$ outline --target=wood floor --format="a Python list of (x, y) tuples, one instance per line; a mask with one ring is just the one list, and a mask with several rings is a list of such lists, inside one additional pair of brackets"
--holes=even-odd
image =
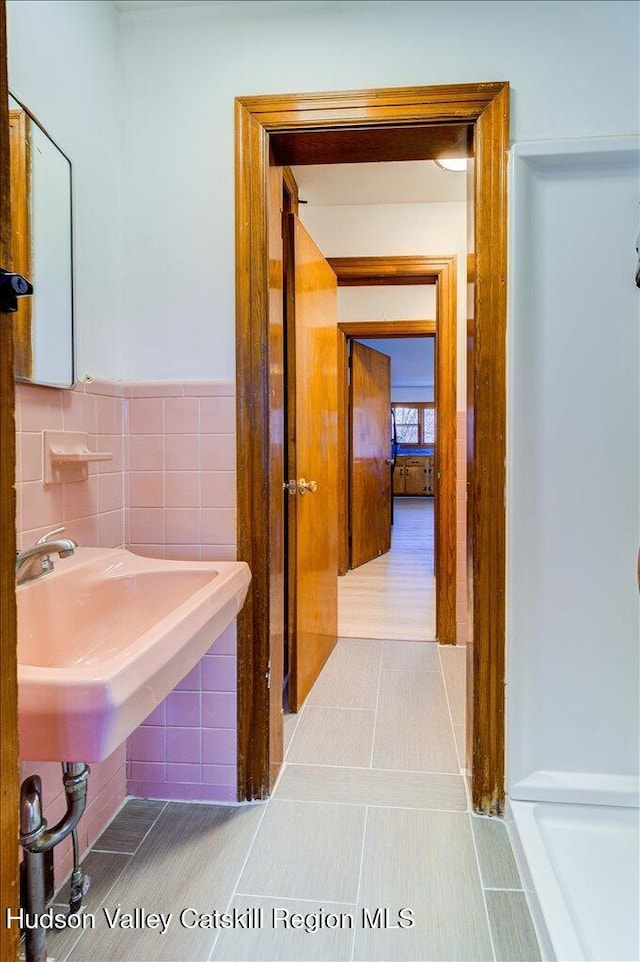
[(434, 518), (433, 498), (402, 498), (394, 498), (394, 519), (391, 550), (386, 554), (351, 571), (338, 579), (338, 633), (340, 637), (353, 637), (426, 641), (435, 639)]

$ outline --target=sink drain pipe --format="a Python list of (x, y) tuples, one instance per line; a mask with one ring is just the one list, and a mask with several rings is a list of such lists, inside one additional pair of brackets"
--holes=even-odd
[[(29, 776), (21, 785), (20, 806), (20, 843), (24, 850), (27, 899), (26, 911), (29, 921), (35, 924), (26, 926), (26, 962), (47, 962), (46, 941), (46, 931), (39, 922), (45, 911), (45, 892), (44, 853), (55, 846), (71, 833), (75, 834), (75, 829), (86, 807), (87, 783), (90, 769), (84, 762), (65, 762), (63, 766), (63, 783), (67, 798), (67, 810), (64, 816), (50, 831), (42, 814), (42, 785), (39, 775)], [(78, 862), (77, 840), (74, 836), (74, 870), (72, 877), (71, 912), (77, 911), (80, 906), (82, 892), (84, 888)]]

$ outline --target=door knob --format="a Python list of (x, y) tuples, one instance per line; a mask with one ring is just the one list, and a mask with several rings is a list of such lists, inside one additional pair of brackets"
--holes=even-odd
[(307, 493), (315, 493), (317, 490), (317, 481), (308, 481), (304, 478), (300, 478), (298, 485), (299, 494), (303, 495)]

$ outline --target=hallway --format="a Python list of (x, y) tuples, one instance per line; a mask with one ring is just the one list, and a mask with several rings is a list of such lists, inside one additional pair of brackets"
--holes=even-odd
[(394, 517), (390, 552), (351, 571), (338, 579), (338, 632), (341, 637), (360, 637), (426, 641), (435, 639), (434, 521), (434, 498), (418, 497), (414, 498), (396, 497), (394, 501)]
[[(464, 651), (408, 642), (341, 639), (300, 713), (286, 718), (286, 762), (272, 799), (266, 805), (224, 806), (131, 800), (102, 835), (84, 863), (93, 880), (84, 908), (95, 916), (95, 930), (57, 932), (50, 935), (49, 950), (54, 960), (133, 962), (259, 962), (263, 960), (351, 962), (434, 960), (526, 962), (540, 958), (521, 885), (502, 821), (471, 816), (453, 732), (462, 733)], [(173, 913), (164, 935), (148, 926), (109, 929), (103, 908), (113, 913), (119, 904), (123, 912)], [(233, 928), (213, 928), (213, 913), (237, 912)], [(414, 925), (396, 929), (400, 908)], [(210, 920), (206, 927), (191, 925), (199, 913)]]

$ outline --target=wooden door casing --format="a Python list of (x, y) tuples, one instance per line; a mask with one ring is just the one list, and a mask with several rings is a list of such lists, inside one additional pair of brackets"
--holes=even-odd
[[(4, 923), (4, 913), (10, 909), (14, 915), (18, 908), (19, 895), (18, 878), (18, 821), (19, 793), (17, 679), (17, 636), (15, 591), (16, 511), (15, 488), (14, 355), (13, 314), (0, 314), (0, 592), (2, 600), (0, 607), (0, 904), (3, 917), (0, 927), (0, 959), (10, 962), (18, 958), (18, 932), (15, 926), (8, 928)], [(5, 267), (11, 263), (11, 238), (8, 99), (7, 78), (6, 17), (4, 0), (0, 1), (0, 264)]]
[[(270, 602), (270, 634), (272, 638), (270, 661), (271, 684), (269, 689), (270, 701), (269, 711), (271, 719), (269, 746), (269, 762), (270, 784), (274, 785), (283, 761), (284, 749), (281, 687), (284, 670), (285, 549), (281, 507), (282, 503), (282, 491), (272, 487), (269, 492), (268, 518), (271, 555)], [(269, 355), (274, 357), (283, 355), (284, 329), (284, 307), (283, 288), (284, 280), (283, 249), (280, 225), (275, 221), (270, 221), (268, 241), (271, 267), (269, 282)], [(270, 413), (271, 454), (274, 470), (284, 472), (286, 436), (282, 412), (284, 404), (285, 379), (282, 367), (274, 367), (272, 374), (273, 403)], [(272, 165), (269, 169), (268, 186), (270, 205), (276, 207), (281, 202), (283, 170)]]
[(350, 568), (355, 568), (386, 553), (391, 547), (391, 470), (390, 460), (391, 438), (391, 366), (390, 357), (356, 341), (352, 341), (350, 364), (350, 433), (349, 502)]
[(474, 809), (487, 815), (501, 812), (504, 798), (504, 685), (506, 357), (507, 171), (509, 139), (509, 85), (505, 82), (349, 91), (261, 95), (236, 99), (236, 242), (238, 557), (248, 562), (252, 571), (251, 597), (238, 621), (238, 798), (263, 798), (269, 791), (268, 745), (270, 728), (268, 679), (270, 655), (270, 544), (263, 503), (270, 486), (283, 484), (270, 468), (269, 412), (272, 405), (272, 371), (283, 361), (265, 352), (269, 323), (268, 292), (270, 264), (266, 239), (270, 217), (281, 215), (269, 207), (267, 183), (272, 146), (278, 163), (371, 162), (371, 138), (377, 133), (388, 133), (386, 160), (403, 160), (410, 140), (413, 160), (441, 157), (442, 136), (455, 128), (463, 133), (458, 156), (475, 156), (472, 197), (475, 217), (475, 305), (473, 361), (473, 469), (467, 491), (474, 586), (469, 617), (473, 623), (475, 674), (471, 695), (474, 711), (471, 764), (471, 795)]
[[(290, 647), (289, 703), (294, 712), (300, 708), (337, 641), (338, 501), (338, 381), (337, 284), (335, 274), (317, 246), (295, 215), (289, 213), (290, 235), (293, 240), (291, 269), (294, 285), (293, 326), (294, 344), (288, 343), (288, 352), (295, 355), (294, 385), (289, 384), (288, 392), (295, 395), (295, 429), (293, 474), (299, 484), (295, 499), (295, 641)], [(317, 484), (317, 490), (301, 491), (301, 479)]]

